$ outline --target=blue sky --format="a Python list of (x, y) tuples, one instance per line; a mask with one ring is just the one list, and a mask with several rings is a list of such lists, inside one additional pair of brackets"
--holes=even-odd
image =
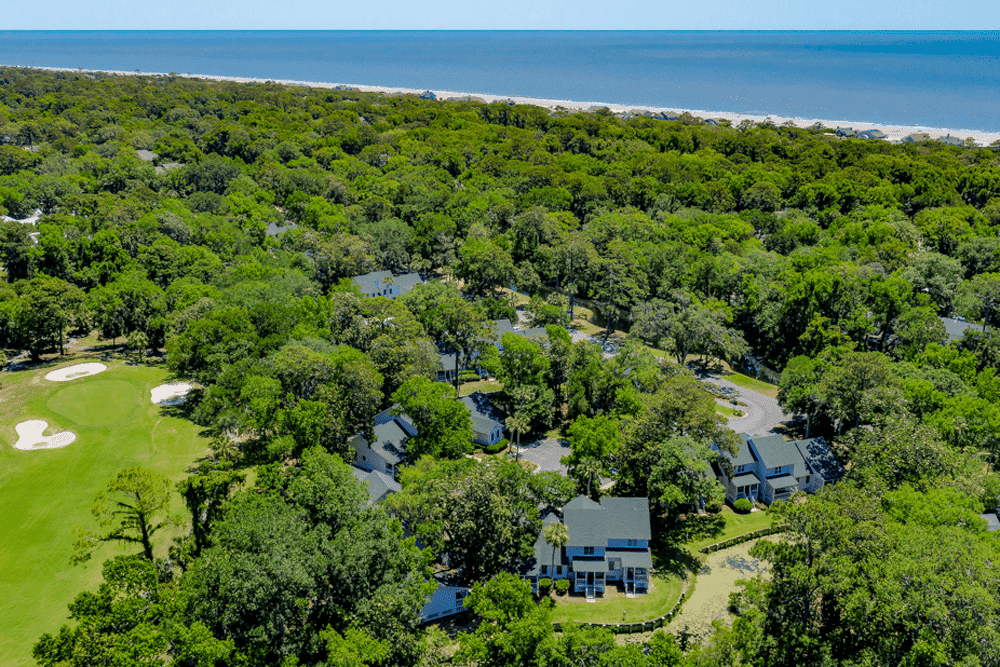
[(768, 29), (853, 30), (905, 29), (910, 30), (1000, 30), (1000, 0), (849, 0), (718, 0), (711, 2), (688, 0), (370, 0), (41, 0), (7, 0), (1, 29), (28, 30), (202, 30), (391, 29), (446, 30), (450, 29), (683, 30), (764, 30)]

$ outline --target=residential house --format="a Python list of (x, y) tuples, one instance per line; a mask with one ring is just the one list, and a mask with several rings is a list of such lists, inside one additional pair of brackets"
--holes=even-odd
[(409, 292), (418, 284), (424, 282), (417, 273), (409, 273), (394, 277), (389, 271), (379, 271), (353, 277), (352, 282), (365, 296), (372, 297), (380, 296), (392, 299)]
[(464, 601), (470, 592), (469, 588), (465, 587), (438, 585), (437, 589), (429, 596), (419, 616), (421, 623), (458, 614), (465, 610)]
[(855, 131), (850, 127), (836, 127), (836, 135), (843, 137), (855, 137)]
[(419, 98), (425, 100), (437, 100), (436, 94), (429, 90), (425, 90), (424, 92), (419, 95)]
[(936, 140), (947, 145), (954, 146), (965, 147), (965, 140), (958, 137), (954, 137), (949, 134), (943, 137), (938, 137)]
[(144, 150), (140, 149), (135, 151), (136, 155), (140, 160), (148, 162), (152, 162), (160, 156), (156, 153), (148, 150)]
[(401, 486), (397, 481), (387, 474), (376, 470), (364, 470), (356, 467), (352, 467), (352, 473), (358, 481), (364, 485), (368, 493), (369, 498), (365, 506), (369, 506), (382, 500), (391, 493), (401, 492)]
[(505, 429), (504, 424), (504, 414), (494, 406), (488, 394), (478, 391), (468, 396), (459, 399), (469, 412), (472, 420), (473, 434), (473, 439), (476, 443), (486, 446), (498, 443), (504, 436)]
[[(648, 499), (642, 498), (604, 497), (598, 503), (581, 494), (563, 507), (563, 522), (568, 529), (569, 539), (565, 547), (556, 549), (553, 567), (553, 547), (546, 542), (542, 532), (535, 544), (535, 566), (525, 575), (537, 592), (538, 580), (542, 578), (569, 579), (573, 592), (584, 593), (589, 600), (604, 593), (608, 584), (620, 584), (628, 596), (648, 592), (652, 557), (648, 546), (651, 536)], [(560, 520), (556, 515), (551, 514), (543, 520), (543, 527)]]
[(155, 167), (155, 173), (160, 174), (164, 174), (170, 171), (184, 167), (184, 163), (170, 162), (169, 163), (165, 163)]
[(349, 443), (354, 452), (352, 461), (354, 465), (367, 471), (380, 471), (395, 479), (399, 466), (406, 462), (406, 441), (417, 433), (411, 422), (404, 416), (394, 416), (389, 409), (376, 416), (373, 429), (375, 437), (371, 443), (360, 433), (354, 436)]
[(884, 139), (888, 136), (885, 133), (877, 129), (872, 129), (857, 133), (856, 138), (863, 139), (875, 139), (879, 140)]
[(272, 221), (268, 225), (265, 231), (266, 236), (271, 237), (276, 237), (291, 229), (298, 228), (297, 224), (293, 222), (289, 222), (285, 225), (281, 226)]
[[(513, 325), (509, 319), (504, 318), (494, 321), (494, 345), (499, 350), (503, 351), (502, 336), (509, 333), (529, 338), (537, 336), (548, 336), (545, 327), (537, 327), (525, 329), (515, 329)], [(451, 382), (455, 379), (455, 353), (442, 353), (440, 356), (441, 368), (438, 372), (437, 377), (438, 381)], [(464, 365), (460, 370), (469, 370)]]
[(794, 492), (800, 490), (811, 493), (819, 491), (826, 483), (840, 480), (844, 474), (844, 469), (833, 455), (823, 438), (787, 442), (781, 435), (750, 436), (741, 433), (739, 450), (735, 456), (723, 454), (729, 461), (729, 469), (721, 465), (713, 464), (718, 479), (725, 489), (727, 501), (734, 502), (741, 498), (770, 504), (776, 500), (787, 500)]
[(966, 330), (973, 328), (981, 327), (980, 323), (966, 321), (965, 319), (940, 317), (940, 319), (945, 326), (946, 332), (950, 341), (955, 340), (960, 340), (964, 335)]
[(904, 143), (915, 143), (919, 142), (928, 141), (930, 138), (929, 134), (921, 132), (913, 133), (908, 135), (901, 140)]

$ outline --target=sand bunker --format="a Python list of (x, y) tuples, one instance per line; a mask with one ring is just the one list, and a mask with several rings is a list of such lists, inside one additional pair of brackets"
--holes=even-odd
[(14, 445), (15, 449), (24, 450), (53, 449), (67, 446), (76, 440), (76, 435), (70, 431), (66, 431), (50, 436), (43, 436), (48, 424), (45, 420), (30, 420), (18, 424), (14, 429), (20, 438)]
[(107, 370), (107, 366), (100, 363), (84, 363), (62, 368), (48, 373), (45, 377), (46, 380), (58, 382), (63, 382), (96, 374)]
[(171, 406), (183, 404), (186, 400), (187, 394), (193, 389), (192, 385), (181, 382), (175, 382), (161, 385), (150, 390), (152, 403), (164, 406)]

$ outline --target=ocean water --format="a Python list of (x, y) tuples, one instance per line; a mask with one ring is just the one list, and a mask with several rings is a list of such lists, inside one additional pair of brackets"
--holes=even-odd
[(1000, 33), (995, 31), (865, 32), (754, 31), (750, 32), (490, 32), (324, 31), (314, 32), (0, 32), (0, 64), (206, 74), (391, 86), (700, 110), (1000, 132)]

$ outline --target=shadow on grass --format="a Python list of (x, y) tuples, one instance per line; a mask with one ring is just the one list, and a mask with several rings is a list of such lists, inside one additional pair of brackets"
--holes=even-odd
[(725, 518), (720, 514), (709, 514), (703, 515), (692, 514), (670, 521), (666, 521), (656, 533), (659, 537), (652, 545), (652, 552), (657, 564), (657, 568), (682, 577), (691, 572), (696, 572), (701, 565), (700, 560), (687, 549), (680, 546), (691, 540), (721, 535), (726, 525)]

